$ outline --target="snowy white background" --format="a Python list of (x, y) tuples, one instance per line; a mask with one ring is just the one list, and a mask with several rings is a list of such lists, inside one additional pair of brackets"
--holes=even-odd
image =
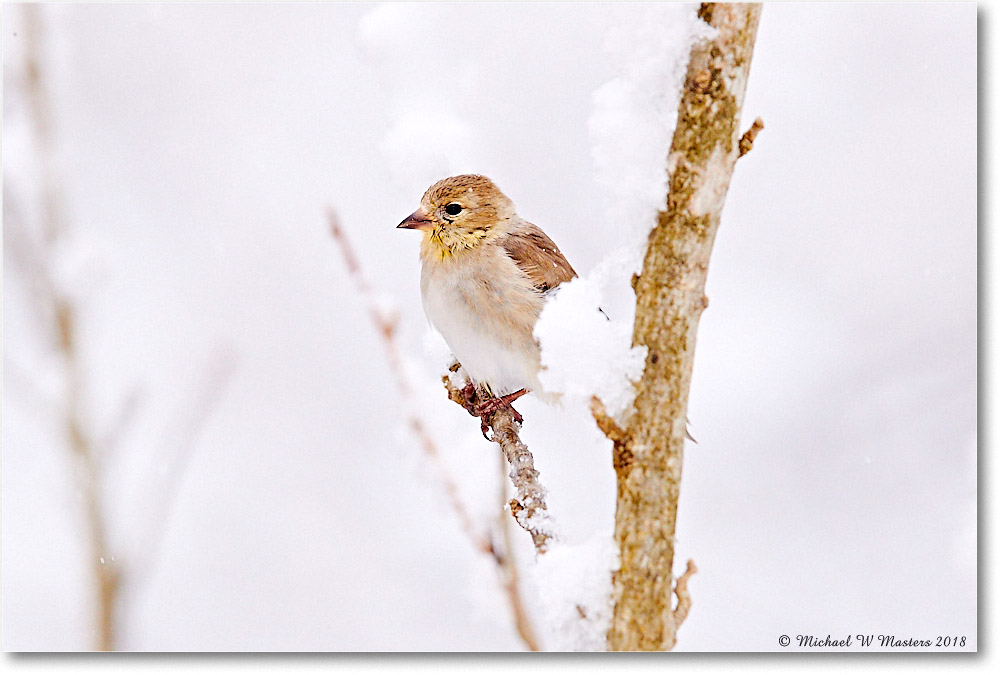
[[(57, 6), (45, 10), (58, 164), (75, 241), (65, 273), (83, 292), (92, 417), (110, 419), (121, 392), (143, 381), (148, 403), (107, 477), (114, 546), (124, 565), (136, 554), (148, 494), (170, 463), (161, 432), (220, 342), (233, 347), (239, 369), (194, 449), (166, 527), (163, 548), (123, 597), (122, 647), (139, 650), (501, 650), (520, 648), (490, 566), (463, 539), (432, 474), (402, 427), (400, 404), (373, 329), (327, 233), (322, 209), (336, 206), (375, 284), (401, 305), (404, 337), (432, 392), (426, 404), (479, 520), (493, 518), (497, 460), (472, 419), (437, 392), (441, 347), (428, 333), (419, 302), (416, 235), (393, 230), (433, 179), (471, 169), (493, 177), (528, 219), (543, 226), (582, 274), (591, 271), (622, 236), (607, 218), (607, 189), (591, 154), (594, 92), (620, 72), (606, 49), (608, 26), (642, 25), (641, 5), (410, 5), (389, 10), (367, 5)], [(710, 270), (710, 306), (701, 323), (690, 414), (699, 443), (686, 453), (677, 556), (696, 558), (695, 606), (681, 633), (678, 650), (775, 650), (779, 634), (891, 633), (904, 637), (976, 635), (976, 12), (974, 5), (774, 5), (765, 7), (750, 77), (743, 126), (760, 114), (767, 127), (735, 173)], [(90, 586), (78, 495), (55, 427), (23, 392), (5, 383), (3, 403), (3, 649), (81, 649), (90, 645)], [(581, 412), (524, 400), (525, 433), (567, 538), (580, 542), (613, 526), (614, 487), (608, 444)], [(9, 76), (21, 56), (19, 7), (3, 6), (5, 199), (26, 200), (35, 187), (25, 109)], [(5, 263), (3, 349), (7, 359), (45, 378), (52, 370), (41, 354), (18, 277)]]

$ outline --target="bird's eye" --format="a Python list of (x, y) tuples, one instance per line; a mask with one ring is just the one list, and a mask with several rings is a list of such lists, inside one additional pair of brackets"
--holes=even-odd
[(458, 215), (464, 208), (458, 203), (452, 203), (448, 204), (445, 208), (446, 213), (453, 216)]

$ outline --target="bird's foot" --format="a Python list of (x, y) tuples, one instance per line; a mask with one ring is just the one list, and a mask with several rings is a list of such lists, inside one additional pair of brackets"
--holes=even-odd
[(475, 407), (476, 390), (475, 385), (471, 382), (469, 382), (460, 390), (464, 400), (464, 407), (471, 415), (476, 416)]
[(510, 409), (518, 423), (522, 423), (524, 418), (512, 407), (512, 403), (522, 396), (526, 394), (528, 390), (522, 389), (516, 392), (499, 397), (491, 397), (474, 405), (475, 415), (481, 417), (488, 416), (505, 407)]
[(481, 431), (483, 435), (487, 440), (491, 440), (487, 434), (489, 427), (487, 422), (487, 418), (497, 411), (503, 408), (509, 409), (518, 424), (523, 424), (523, 418), (520, 413), (513, 408), (512, 403), (527, 393), (527, 389), (521, 389), (517, 391), (500, 397), (492, 397), (472, 405), (473, 410), (471, 411), (473, 415), (480, 417), (481, 421)]

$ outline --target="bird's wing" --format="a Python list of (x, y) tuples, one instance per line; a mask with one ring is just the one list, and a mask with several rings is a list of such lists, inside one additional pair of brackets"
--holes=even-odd
[(548, 292), (563, 282), (574, 278), (578, 275), (552, 240), (538, 227), (529, 222), (505, 235), (501, 243), (506, 252), (529, 278), (537, 289), (542, 292)]

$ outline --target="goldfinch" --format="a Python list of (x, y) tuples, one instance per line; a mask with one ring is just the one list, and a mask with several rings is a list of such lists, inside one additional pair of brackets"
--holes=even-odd
[(539, 381), (540, 349), (532, 333), (548, 294), (577, 274), (559, 249), (541, 229), (518, 216), (513, 202), (486, 176), (469, 174), (446, 178), (431, 185), (423, 195), (419, 208), (396, 227), (421, 231), (423, 236), (420, 248), (422, 302), (428, 320), (438, 330), (471, 379), (486, 394), (484, 402), (469, 411), (482, 418), (485, 436), (485, 416), (503, 406), (510, 407), (518, 423), (523, 420), (510, 404), (528, 391), (544, 394)]

